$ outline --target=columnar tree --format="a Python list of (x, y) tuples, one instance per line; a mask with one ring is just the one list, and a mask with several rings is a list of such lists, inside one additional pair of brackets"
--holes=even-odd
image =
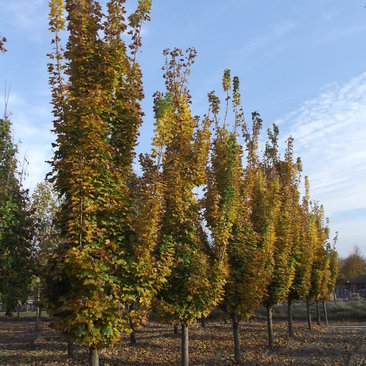
[(273, 306), (286, 300), (293, 280), (295, 271), (294, 260), (291, 254), (294, 240), (294, 209), (298, 200), (297, 187), (297, 176), (299, 168), (298, 163), (293, 163), (293, 140), (290, 136), (287, 143), (287, 147), (284, 160), (280, 160), (278, 153), (278, 128), (275, 124), (272, 131), (268, 129), (269, 140), (266, 145), (265, 160), (264, 162), (267, 178), (278, 182), (278, 189), (275, 200), (280, 204), (279, 212), (275, 222), (275, 231), (276, 239), (274, 244), (273, 255), (274, 266), (271, 280), (267, 288), (267, 294), (264, 303), (267, 309), (269, 346), (273, 347), (273, 339), (272, 312)]
[(295, 269), (294, 280), (290, 288), (287, 301), (288, 301), (288, 311), (289, 333), (290, 337), (293, 337), (292, 314), (292, 305), (294, 301), (305, 301), (309, 292), (311, 283), (311, 274), (315, 244), (316, 242), (316, 233), (315, 222), (312, 218), (309, 211), (310, 197), (308, 177), (305, 177), (305, 193), (301, 205), (297, 205), (294, 212), (295, 228), (295, 233), (294, 242), (292, 250), (292, 255), (295, 262)]
[(241, 207), (240, 219), (235, 224), (232, 239), (229, 243), (229, 253), (231, 253), (231, 267), (233, 274), (232, 290), (228, 292), (229, 303), (233, 311), (238, 313), (238, 318), (246, 320), (250, 318), (263, 301), (268, 296), (267, 288), (272, 277), (274, 266), (274, 246), (276, 238), (276, 222), (280, 206), (277, 197), (279, 185), (277, 180), (268, 179), (267, 173), (258, 156), (258, 146), (262, 120), (258, 112), (252, 112), (252, 133), (250, 134), (245, 124), (243, 126), (244, 137), (246, 142), (247, 162), (244, 173), (243, 188)]
[(190, 98), (187, 83), (187, 78), (196, 53), (194, 49), (188, 49), (186, 57), (180, 49), (163, 51), (166, 57), (165, 74), (166, 93), (155, 94), (155, 115), (156, 113), (154, 148), (162, 152), (162, 180), (164, 187), (164, 212), (160, 234), (160, 244), (166, 246), (168, 242), (174, 249), (174, 264), (165, 284), (159, 293), (157, 307), (163, 314), (165, 318), (174, 324), (182, 324), (182, 365), (188, 366), (188, 327), (200, 317), (206, 316), (222, 296), (225, 247), (213, 248), (214, 256), (213, 260), (207, 253), (207, 243), (202, 226), (200, 201), (196, 195), (198, 188), (206, 184), (206, 174), (205, 169), (208, 157), (210, 134), (210, 121), (206, 118), (201, 122), (196, 118), (192, 117), (189, 106)]
[(45, 279), (48, 263), (54, 252), (60, 242), (60, 237), (59, 232), (56, 226), (56, 221), (59, 211), (61, 203), (51, 183), (47, 181), (38, 183), (31, 197), (30, 203), (32, 220), (34, 229), (32, 241), (32, 248), (34, 256), (33, 286), (34, 296), (37, 302), (37, 327), (40, 314), (40, 308), (45, 305), (43, 290), (45, 286)]
[[(140, 69), (135, 57), (141, 43), (141, 24), (149, 18), (151, 0), (139, 0), (136, 12), (130, 15), (126, 24), (126, 13), (123, 0), (111, 0), (106, 3), (107, 14), (103, 14), (99, 2), (92, 0), (50, 0), (50, 28), (54, 35), (53, 43), (54, 47), (49, 66), (54, 118), (54, 130), (56, 134), (55, 153), (52, 165), (55, 186), (63, 200), (59, 217), (61, 235), (65, 239), (50, 262), (47, 294), (50, 314), (55, 317), (55, 327), (72, 338), (90, 347), (90, 365), (98, 364), (97, 350), (118, 341), (122, 331), (130, 332), (129, 305), (135, 302), (139, 295), (141, 303), (145, 295), (150, 298), (150, 292), (143, 285), (151, 286), (150, 279), (137, 283), (131, 279), (137, 276), (136, 272), (144, 266), (134, 264), (139, 252), (134, 227), (135, 217), (134, 200), (131, 192), (133, 179), (132, 164), (135, 146), (142, 115), (140, 104), (143, 95)], [(61, 47), (60, 35), (67, 25), (68, 39), (65, 51)], [(131, 38), (129, 53), (123, 37), (129, 26)]]
[[(231, 275), (230, 260), (231, 256), (229, 244), (233, 233), (232, 231), (239, 212), (242, 195), (243, 176), (242, 159), (242, 151), (238, 139), (237, 130), (243, 119), (243, 113), (239, 112), (240, 100), (239, 82), (238, 78), (234, 78), (233, 83), (233, 91), (231, 97), (231, 81), (230, 70), (225, 70), (222, 84), (226, 97), (225, 117), (221, 122), (219, 117), (220, 105), (220, 100), (213, 92), (209, 93), (210, 110), (215, 127), (215, 137), (212, 145), (211, 160), (207, 170), (207, 174), (208, 178), (204, 201), (205, 209), (205, 217), (207, 225), (210, 230), (214, 246), (227, 247), (228, 256), (228, 260), (227, 264), (229, 273), (228, 282), (225, 287), (225, 299), (230, 280)], [(234, 131), (230, 131), (230, 125), (227, 120), (228, 114), (229, 101), (232, 97), (234, 112), (236, 118), (234, 123), (231, 127)], [(237, 336), (237, 314), (234, 314), (230, 311), (235, 329), (234, 336)], [(236, 353), (240, 359), (239, 339), (235, 337)]]
[(31, 245), (32, 233), (32, 223), (29, 211), (29, 206), (28, 191), (23, 189), (22, 184), (22, 172), (17, 172), (18, 164), (16, 156), (17, 152), (17, 146), (12, 142), (11, 123), (5, 111), (4, 119), (0, 119), (0, 298), (6, 311), (7, 316), (11, 314), (17, 304), (26, 300), (29, 293), (31, 280), (33, 258)]
[(326, 302), (331, 296), (334, 290), (338, 272), (338, 256), (337, 252), (335, 248), (338, 234), (337, 233), (333, 239), (333, 246), (328, 242), (326, 243), (325, 252), (325, 256), (324, 261), (325, 261), (323, 274), (322, 285), (321, 293), (319, 298), (322, 302), (323, 306), (324, 319), (325, 325), (328, 325), (328, 318), (327, 313)]
[(320, 326), (320, 313), (318, 301), (319, 302), (322, 291), (323, 279), (326, 262), (326, 243), (328, 239), (329, 233), (328, 223), (324, 218), (324, 208), (316, 202), (312, 204), (311, 217), (314, 222), (314, 230), (312, 234), (314, 237), (314, 242), (313, 253), (314, 257), (312, 266), (311, 277), (311, 285), (306, 299), (308, 323), (309, 329), (311, 329), (311, 321), (310, 304), (316, 302), (317, 304), (317, 312), (318, 322)]
[[(218, 243), (226, 243), (228, 256), (228, 274), (224, 298), (221, 306), (232, 317), (235, 352), (235, 360), (237, 364), (241, 364), (239, 329), (239, 321), (248, 319), (260, 304), (264, 294), (261, 289), (267, 285), (271, 272), (271, 259), (273, 240), (273, 234), (270, 223), (274, 209), (264, 193), (266, 183), (261, 170), (257, 153), (258, 145), (258, 140), (262, 122), (258, 113), (252, 113), (253, 125), (252, 135), (248, 132), (241, 107), (239, 81), (237, 77), (233, 78), (232, 95), (229, 90), (231, 82), (229, 70), (225, 70), (222, 87), (226, 93), (226, 109), (221, 127), (219, 116), (220, 101), (212, 91), (209, 95), (210, 109), (216, 128), (216, 135), (212, 146), (211, 163), (208, 168), (208, 178), (207, 190), (205, 194), (206, 220), (214, 241)], [(242, 159), (242, 149), (239, 143), (237, 131), (240, 126), (243, 130), (246, 143), (247, 157), (247, 167), (243, 170)], [(232, 98), (234, 121), (232, 127), (233, 131), (229, 132), (228, 113), (228, 102)], [(265, 215), (260, 218), (270, 225), (263, 230), (258, 218), (267, 211)]]
[(164, 186), (161, 169), (161, 152), (154, 150), (151, 154), (140, 155), (139, 160), (143, 174), (133, 183), (134, 195), (135, 216), (133, 226), (136, 234), (135, 241), (135, 247), (132, 264), (133, 271), (130, 273), (129, 284), (131, 289), (136, 288), (135, 295), (128, 304), (129, 312), (129, 320), (132, 333), (130, 334), (131, 344), (136, 344), (134, 328), (147, 320), (148, 311), (158, 291), (166, 281), (166, 277), (170, 274), (170, 269), (172, 265), (174, 249), (170, 242), (159, 243), (160, 233), (164, 210)]

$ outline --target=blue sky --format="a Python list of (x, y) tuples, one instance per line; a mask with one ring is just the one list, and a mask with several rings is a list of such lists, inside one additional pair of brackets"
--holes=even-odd
[[(192, 109), (194, 114), (203, 115), (207, 110), (207, 93), (213, 89), (220, 90), (222, 72), (226, 67), (240, 77), (244, 107), (248, 122), (252, 111), (257, 110), (262, 114), (265, 129), (275, 122), (279, 123), (281, 136), (285, 139), (291, 133), (295, 139), (295, 153), (302, 157), (304, 172), (310, 179), (312, 198), (323, 203), (333, 232), (339, 230), (338, 252), (343, 256), (348, 255), (357, 244), (366, 255), (366, 98), (366, 12), (364, 0), (280, 0), (276, 1), (260, 0), (153, 0), (152, 21), (144, 27), (143, 49), (139, 56), (143, 71), (146, 98), (143, 103), (145, 117), (137, 152), (148, 151), (153, 132), (152, 95), (156, 90), (164, 90), (161, 67), (163, 62), (162, 49), (169, 47), (196, 47), (198, 56), (192, 71), (190, 84), (193, 100)], [(51, 159), (52, 121), (47, 70), (47, 53), (51, 50), (48, 28), (48, 0), (0, 0), (0, 34), (8, 38), (7, 53), (0, 56), (0, 104), (4, 105), (5, 82), (10, 88), (9, 109), (13, 123), (15, 140), (21, 142), (21, 155), (26, 154), (29, 161), (27, 184), (32, 190), (50, 169), (45, 160)], [(128, 6), (133, 7), (136, 2), (127, 0)]]

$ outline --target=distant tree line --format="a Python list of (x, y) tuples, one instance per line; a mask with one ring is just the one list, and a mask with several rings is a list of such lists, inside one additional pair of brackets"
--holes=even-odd
[(356, 246), (351, 254), (345, 258), (339, 258), (339, 262), (338, 279), (349, 280), (360, 275), (366, 275), (366, 260), (359, 247)]

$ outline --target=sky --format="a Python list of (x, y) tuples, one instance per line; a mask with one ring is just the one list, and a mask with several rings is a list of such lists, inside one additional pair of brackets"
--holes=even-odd
[[(324, 204), (326, 216), (330, 219), (331, 239), (336, 231), (340, 233), (336, 249), (343, 258), (350, 254), (357, 245), (366, 256), (366, 1), (362, 0), (225, 0), (153, 0), (151, 20), (143, 29), (143, 47), (138, 56), (142, 68), (145, 93), (143, 108), (145, 116), (136, 153), (149, 151), (153, 130), (152, 96), (155, 91), (164, 89), (161, 67), (164, 61), (162, 49), (177, 47), (185, 49), (192, 46), (197, 49), (198, 55), (191, 74), (192, 111), (194, 115), (203, 115), (208, 110), (207, 93), (213, 90), (220, 91), (223, 71), (227, 68), (240, 78), (246, 121), (250, 123), (251, 111), (259, 111), (264, 121), (264, 131), (274, 123), (278, 124), (283, 142), (291, 134), (295, 140), (295, 155), (302, 157), (303, 175), (309, 175), (312, 199)], [(7, 38), (7, 53), (0, 56), (0, 111), (2, 115), (6, 88), (10, 96), (8, 107), (14, 130), (14, 140), (20, 143), (20, 161), (25, 156), (29, 162), (25, 186), (33, 190), (51, 169), (46, 161), (52, 159), (52, 119), (47, 69), (47, 54), (51, 51), (47, 0), (0, 0), (0, 35)], [(137, 1), (126, 0), (128, 8), (132, 10)]]

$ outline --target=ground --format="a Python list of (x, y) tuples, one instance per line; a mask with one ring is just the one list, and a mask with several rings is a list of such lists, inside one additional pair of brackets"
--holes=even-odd
[[(284, 320), (274, 321), (276, 345), (271, 351), (267, 348), (266, 323), (262, 318), (248, 322), (241, 323), (241, 337), (243, 365), (348, 365), (353, 366), (366, 365), (366, 323), (344, 322), (332, 322), (327, 326), (313, 325), (313, 330), (309, 331), (303, 321), (294, 321), (295, 338), (290, 340), (287, 334), (287, 325)], [(20, 366), (39, 365), (87, 365), (87, 349), (75, 345), (74, 360), (67, 360), (67, 342), (55, 331), (50, 328), (48, 321), (42, 321), (38, 335), (34, 329), (34, 321), (8, 321), (2, 316), (0, 323), (0, 365), (16, 365)], [(152, 322), (145, 327), (137, 331), (137, 345), (129, 346), (129, 336), (124, 336), (115, 348), (100, 352), (100, 365), (127, 365), (132, 366), (179, 365), (180, 355), (180, 335), (174, 335), (172, 326)], [(231, 326), (221, 321), (207, 321), (205, 329), (198, 325), (190, 327), (190, 365), (233, 365), (233, 346)]]

